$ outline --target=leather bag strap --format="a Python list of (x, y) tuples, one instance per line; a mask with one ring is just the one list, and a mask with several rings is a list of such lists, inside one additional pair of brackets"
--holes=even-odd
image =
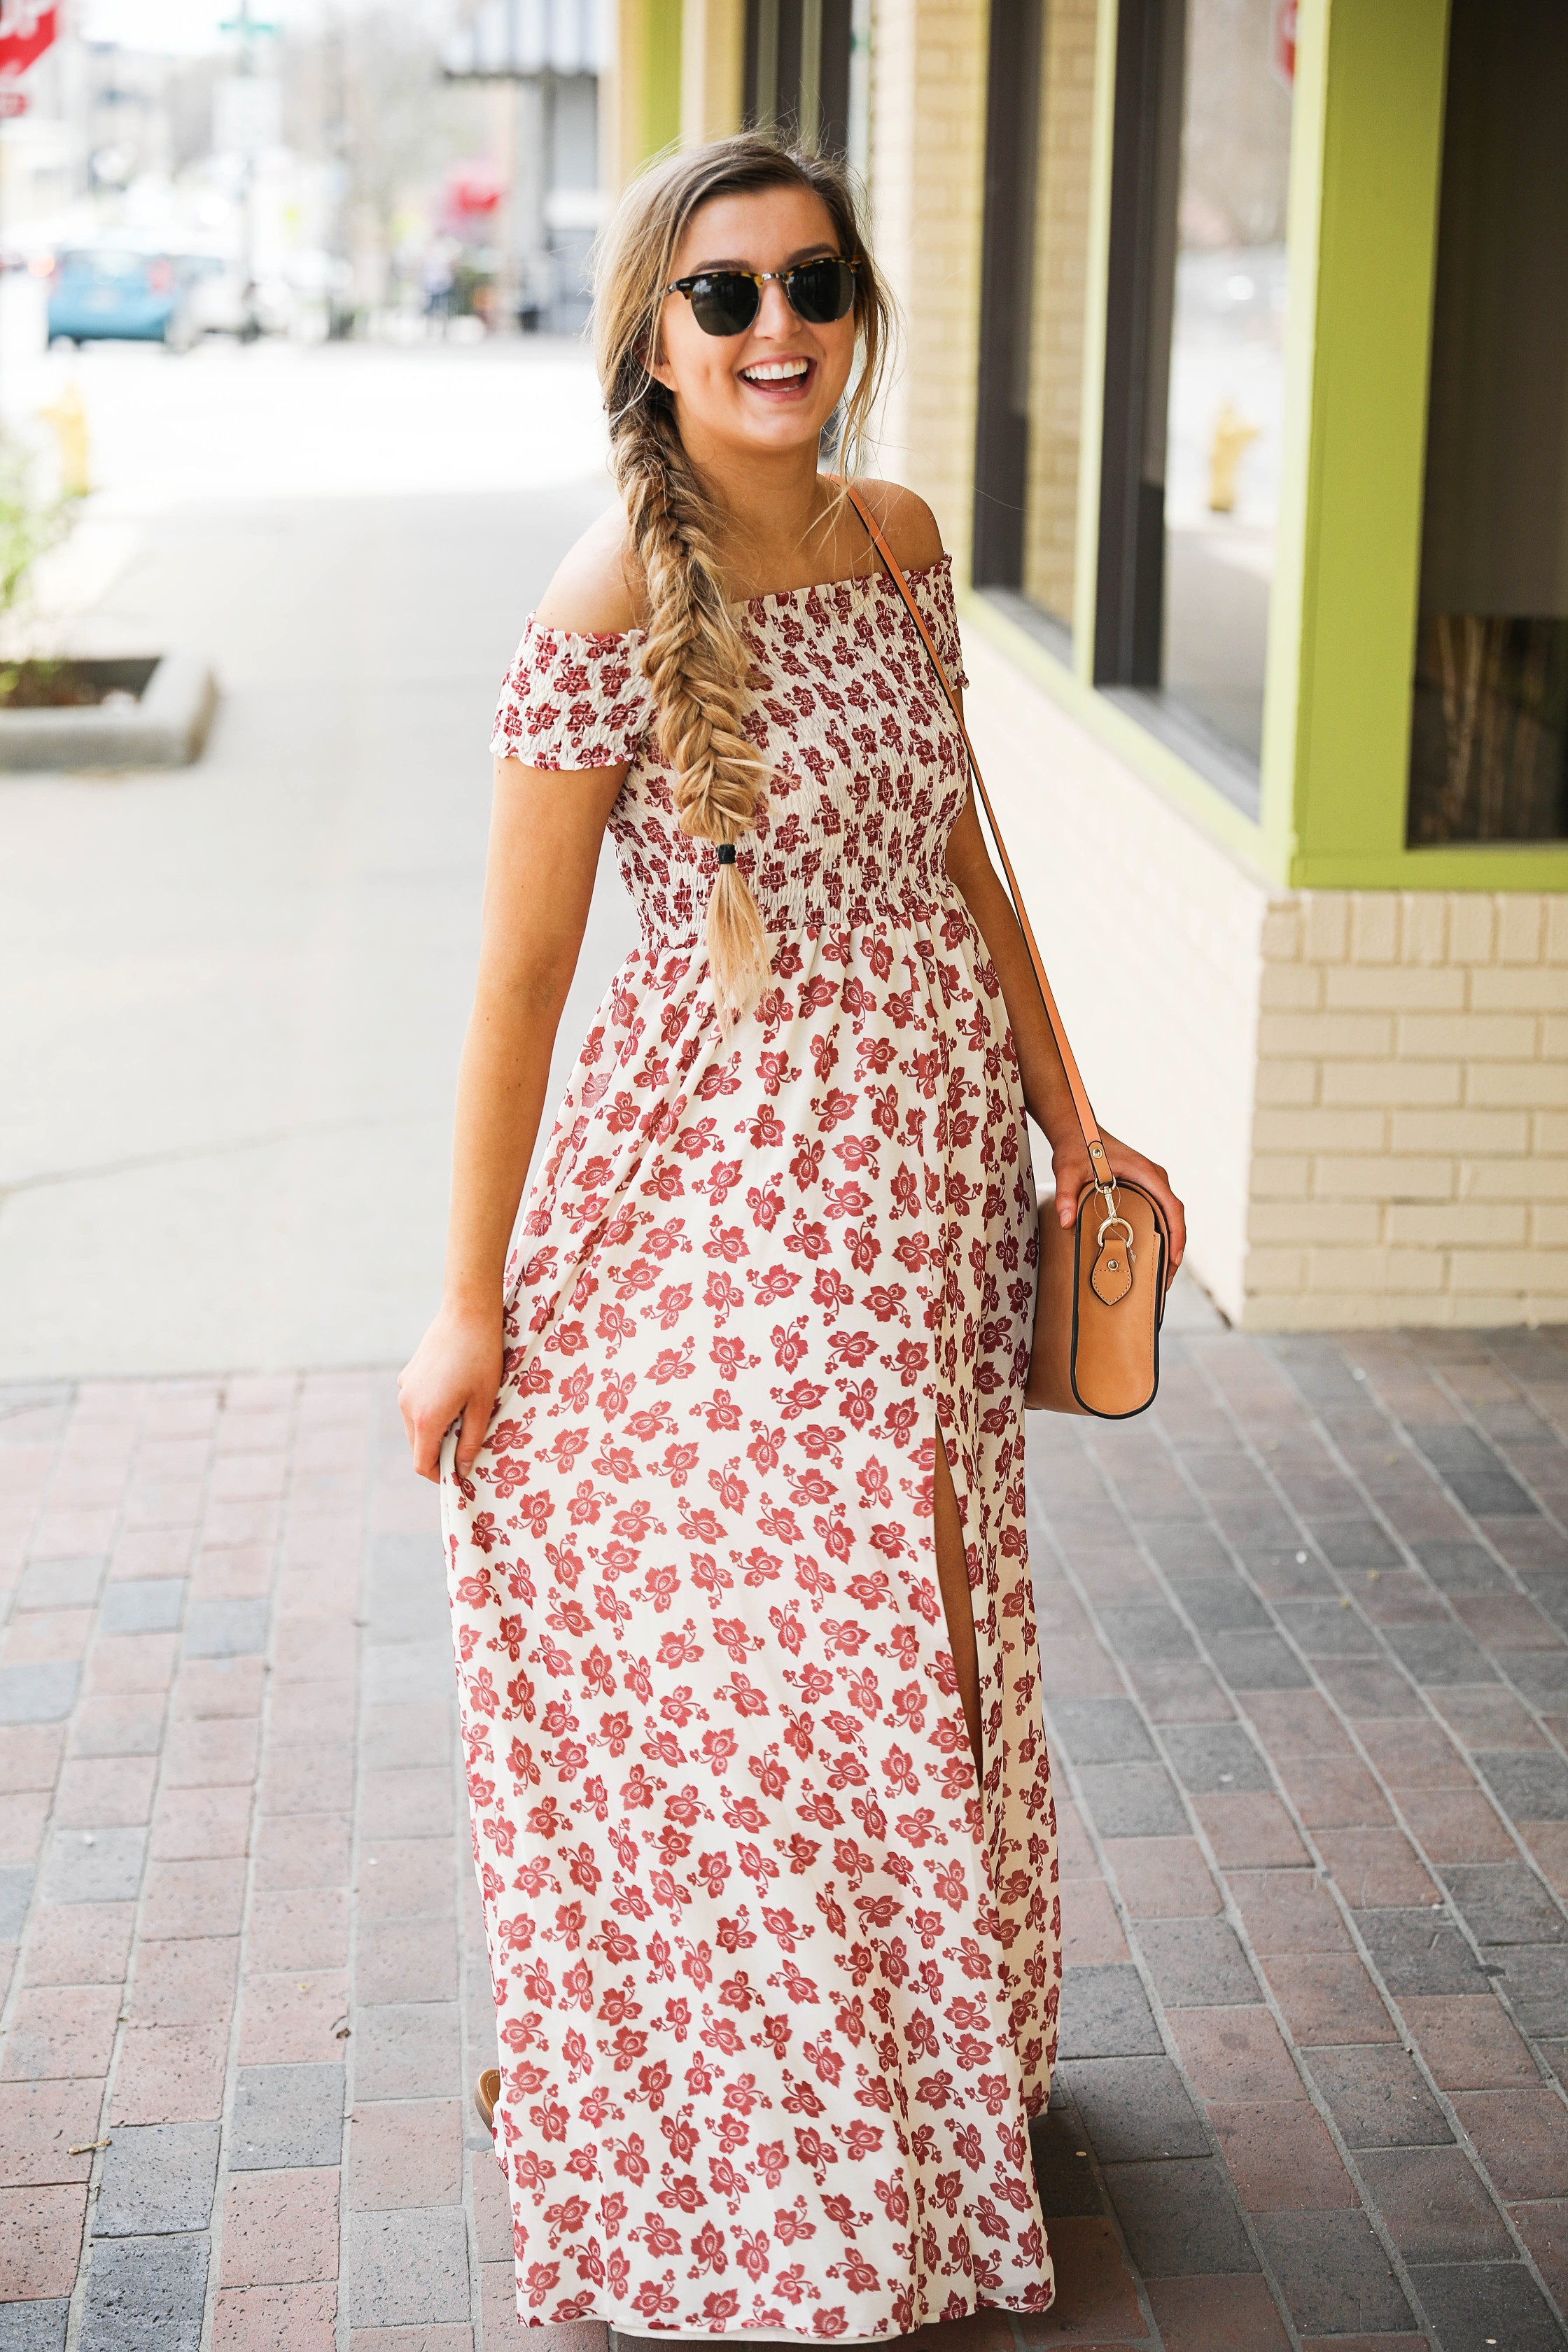
[(1087, 1092), (1049, 983), (1015, 872), (1000, 832), (957, 697), (949, 680), (931, 635), (902, 572), (865, 500), (852, 483), (840, 484), (864, 524), (921, 638), (963, 740), (971, 775), (1029, 956), (1033, 971), (1067, 1080), (1097, 1185), (1109, 1186), (1115, 1181)]

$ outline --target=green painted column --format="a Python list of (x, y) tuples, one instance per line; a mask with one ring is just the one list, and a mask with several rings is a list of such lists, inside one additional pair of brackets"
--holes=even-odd
[(1112, 102), (1121, 0), (1100, 0), (1089, 236), (1073, 666), (1068, 668), (981, 594), (966, 598), (965, 612), (1144, 777), (1273, 881), (1293, 887), (1568, 891), (1568, 844), (1500, 842), (1406, 847), (1411, 713), (1420, 589), (1429, 368), (1442, 170), (1449, 0), (1300, 0), (1288, 232), (1289, 255), (1280, 503), (1271, 594), (1258, 818), (1255, 824), (1141, 721), (1134, 707), (1097, 692), (1090, 677), (1098, 547), (1114, 118)]
[(1308, 142), (1292, 196), (1292, 289), (1311, 288), (1300, 381), (1310, 383), (1294, 491), (1288, 486), (1276, 582), (1300, 609), (1276, 614), (1284, 641), (1271, 647), (1269, 738), (1266, 741), (1264, 826), (1270, 868), (1299, 887), (1381, 888), (1568, 889), (1568, 849), (1558, 844), (1482, 844), (1412, 849), (1405, 846), (1412, 685), (1418, 608), (1431, 331), (1442, 161), (1448, 0), (1305, 0), (1298, 133)]
[(1294, 770), (1285, 862), (1292, 882), (1332, 886), (1403, 884), (1410, 708), (1419, 581), (1429, 346), (1440, 177), (1447, 0), (1329, 0), (1321, 60), (1321, 185), (1317, 235)]
[(642, 0), (645, 16), (641, 129), (644, 157), (649, 157), (679, 142), (681, 129), (683, 0)]
[(1412, 689), (1419, 602), (1431, 336), (1442, 167), (1449, 0), (1301, 0), (1289, 231), (1291, 277), (1282, 490), (1270, 624), (1259, 839), (1264, 869), (1296, 887), (1568, 890), (1568, 846), (1556, 843), (1494, 843), (1406, 848)]

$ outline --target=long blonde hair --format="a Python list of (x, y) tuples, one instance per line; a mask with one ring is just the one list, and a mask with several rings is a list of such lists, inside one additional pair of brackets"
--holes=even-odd
[[(839, 409), (837, 455), (840, 470), (851, 474), (858, 462), (891, 336), (891, 310), (870, 257), (851, 180), (840, 163), (786, 147), (762, 132), (745, 132), (656, 164), (628, 188), (596, 252), (594, 327), (596, 362), (609, 417), (613, 463), (647, 600), (643, 668), (653, 690), (660, 750), (675, 772), (675, 801), (682, 831), (698, 839), (728, 845), (752, 828), (766, 772), (742, 729), (751, 659), (718, 561), (713, 506), (680, 441), (671, 394), (648, 373), (658, 344), (662, 299), (682, 237), (698, 208), (717, 196), (804, 186), (826, 208), (841, 256), (858, 261), (854, 310), (860, 363)], [(766, 938), (754, 898), (738, 865), (721, 862), (707, 909), (707, 953), (721, 1024), (727, 1027), (751, 1003), (769, 969)]]

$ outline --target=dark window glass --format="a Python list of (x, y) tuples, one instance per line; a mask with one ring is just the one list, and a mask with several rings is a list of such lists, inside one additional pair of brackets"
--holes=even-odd
[(744, 119), (748, 124), (775, 131), (821, 152), (846, 153), (849, 143), (852, 0), (747, 0), (743, 91)]
[(1430, 387), (1421, 595), (1414, 694), (1408, 835), (1411, 844), (1561, 838), (1568, 834), (1568, 10), (1560, 0), (1452, 0)]
[(1256, 802), (1280, 459), (1293, 56), (1276, 0), (1121, 0), (1119, 21), (1095, 671), (1098, 684), (1128, 696), (1142, 716), (1244, 803)]
[(1072, 618), (1076, 580), (1080, 430), (1097, 0), (994, 0), (992, 9), (973, 565), (974, 582), (1009, 598), (1065, 653)]

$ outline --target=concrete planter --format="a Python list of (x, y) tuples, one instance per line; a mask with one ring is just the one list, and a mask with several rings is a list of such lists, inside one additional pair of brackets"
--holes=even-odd
[(187, 765), (199, 756), (218, 702), (216, 682), (206, 661), (192, 654), (174, 654), (156, 657), (83, 659), (75, 665), (104, 686), (139, 695), (135, 704), (61, 709), (0, 709), (0, 771), (147, 769)]

